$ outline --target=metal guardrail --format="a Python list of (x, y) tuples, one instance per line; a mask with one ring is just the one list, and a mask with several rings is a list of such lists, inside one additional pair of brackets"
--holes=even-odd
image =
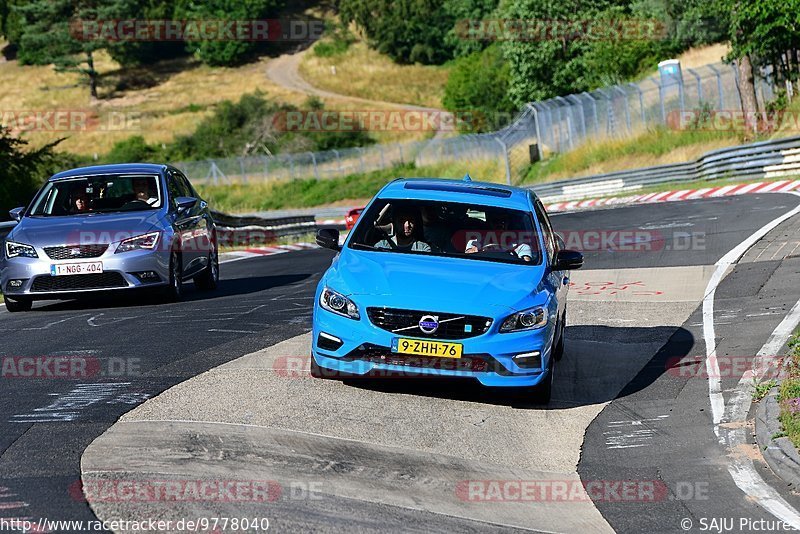
[[(219, 243), (230, 246), (268, 244), (276, 241), (281, 238), (305, 234), (315, 231), (316, 227), (316, 221), (314, 215), (298, 215), (289, 217), (267, 218), (252, 216), (239, 217), (219, 212), (211, 212), (217, 227)], [(18, 223), (12, 221), (8, 222), (0, 222), (0, 244), (2, 244), (10, 231)]]
[(719, 149), (706, 153), (696, 161), (629, 170), (547, 183), (523, 186), (534, 190), (543, 202), (573, 201), (591, 197), (605, 196), (634, 191), (647, 187), (670, 182), (686, 182), (705, 181), (723, 178), (742, 180), (773, 178), (800, 174), (800, 136)]
[(218, 244), (226, 246), (252, 246), (273, 243), (279, 239), (289, 237), (306, 234), (316, 230), (316, 221), (314, 215), (298, 215), (286, 217), (266, 218), (255, 216), (236, 216), (212, 211), (212, 216), (217, 226)]

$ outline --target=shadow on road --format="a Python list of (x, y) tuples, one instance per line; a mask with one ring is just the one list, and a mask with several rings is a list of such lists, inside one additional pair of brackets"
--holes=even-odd
[(681, 369), (673, 363), (688, 355), (694, 345), (694, 336), (684, 328), (663, 326), (638, 328), (601, 326), (572, 326), (567, 328), (565, 354), (562, 360), (557, 362), (552, 400), (548, 406), (537, 405), (531, 399), (531, 390), (508, 391), (504, 388), (484, 388), (476, 380), (440, 377), (364, 378), (349, 378), (344, 381), (350, 386), (388, 393), (406, 394), (507, 406), (522, 409), (561, 409), (603, 403), (633, 394), (646, 388), (667, 371), (675, 376), (674, 385), (678, 390), (683, 384)]
[(161, 303), (158, 295), (152, 290), (145, 289), (134, 291), (127, 290), (115, 292), (109, 291), (97, 296), (90, 294), (78, 300), (48, 301), (35, 302), (33, 312), (55, 312), (94, 309), (103, 309), (146, 306), (164, 306), (201, 301), (207, 301), (256, 293), (278, 287), (293, 284), (308, 279), (313, 274), (292, 274), (287, 275), (259, 276), (221, 280), (217, 289), (212, 291), (201, 291), (195, 288), (193, 282), (185, 283), (182, 301), (176, 304)]

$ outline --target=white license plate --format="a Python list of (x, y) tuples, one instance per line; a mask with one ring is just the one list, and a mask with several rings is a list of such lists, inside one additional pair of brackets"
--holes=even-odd
[(103, 262), (84, 262), (80, 263), (51, 264), (51, 276), (63, 276), (87, 274), (95, 274), (103, 272)]

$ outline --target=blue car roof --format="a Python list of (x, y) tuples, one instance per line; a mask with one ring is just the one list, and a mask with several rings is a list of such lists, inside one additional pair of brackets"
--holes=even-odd
[(511, 208), (526, 211), (530, 209), (529, 199), (530, 190), (511, 186), (494, 183), (437, 178), (400, 178), (386, 185), (378, 195), (378, 198), (431, 200)]
[(115, 164), (91, 166), (78, 168), (60, 172), (51, 177), (50, 181), (58, 180), (73, 177), (80, 176), (110, 174), (140, 173), (145, 174), (159, 174), (168, 166), (161, 164), (130, 163), (132, 164)]

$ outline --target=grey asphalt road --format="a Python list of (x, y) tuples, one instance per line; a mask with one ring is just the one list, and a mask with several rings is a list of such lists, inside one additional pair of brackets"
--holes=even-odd
[[(6, 507), (0, 490), (0, 517), (87, 519), (93, 514), (73, 493), (79, 478), (79, 460), (84, 449), (122, 415), (144, 401), (185, 380), (234, 359), (306, 332), (309, 328), (311, 295), (317, 280), (331, 260), (332, 252), (315, 250), (240, 261), (224, 266), (222, 289), (212, 294), (190, 292), (185, 302), (171, 305), (141, 304), (132, 299), (37, 304), (32, 313), (12, 315), (0, 310), (0, 330), (3, 340), (0, 357), (85, 356), (94, 357), (107, 374), (80, 379), (0, 377), (0, 488), (6, 488)], [(558, 231), (641, 231), (653, 246), (634, 252), (587, 251), (587, 269), (606, 270), (710, 265), (761, 226), (798, 203), (797, 197), (786, 195), (757, 195), (558, 215), (553, 220)], [(678, 397), (686, 388), (675, 383), (655, 359), (590, 426), (578, 471), (584, 479), (624, 477), (634, 465), (626, 450), (608, 449), (602, 438), (606, 423), (615, 421), (613, 409), (628, 410), (626, 403), (651, 401), (648, 395)], [(693, 456), (707, 457), (713, 449), (702, 416), (703, 400), (699, 393), (671, 416), (677, 429), (684, 417), (698, 427), (689, 434), (693, 439), (680, 439), (672, 435), (663, 446), (681, 444), (673, 459), (676, 465)], [(730, 295), (731, 302), (759, 295), (760, 283), (770, 280), (761, 266), (727, 279), (720, 289), (720, 298)], [(655, 358), (670, 354), (699, 354), (696, 314), (681, 327), (670, 327), (659, 335), (672, 340)], [(642, 510), (599, 505), (613, 527), (621, 531), (642, 531), (636, 520)], [(769, 321), (745, 331), (732, 326), (733, 335), (748, 337), (751, 346), (769, 334)], [(667, 458), (662, 447), (649, 447), (640, 463), (650, 469)], [(591, 346), (591, 337), (602, 335), (604, 330), (573, 327), (567, 335)], [(717, 465), (721, 496), (736, 493)], [(613, 331), (621, 343), (626, 338), (625, 327)], [(628, 334), (641, 336), (646, 332), (632, 325)], [(464, 393), (440, 392), (435, 395), (447, 398)], [(661, 508), (654, 508), (653, 521), (657, 521)], [(702, 390), (698, 379), (687, 384)], [(701, 509), (711, 501), (696, 501)], [(773, 297), (792, 298), (790, 293)]]

